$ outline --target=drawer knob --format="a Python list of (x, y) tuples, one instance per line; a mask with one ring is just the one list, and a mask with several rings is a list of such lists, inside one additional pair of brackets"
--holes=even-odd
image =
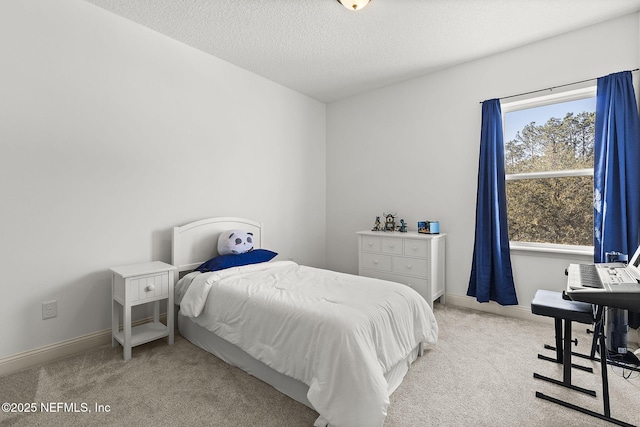
[(374, 264), (378, 264), (378, 260), (374, 260), (373, 262)]
[(370, 242), (368, 244), (369, 247), (373, 246), (373, 244), (374, 243)]
[(152, 291), (156, 288), (155, 287), (154, 285), (150, 285), (146, 286), (145, 290), (148, 292)]
[(393, 248), (396, 246), (393, 244), (388, 245), (391, 247), (389, 248)]
[(412, 267), (412, 265), (410, 264), (406, 266), (408, 267), (406, 268), (411, 269)]
[(414, 246), (413, 249), (415, 251), (419, 250), (417, 249), (419, 248)]

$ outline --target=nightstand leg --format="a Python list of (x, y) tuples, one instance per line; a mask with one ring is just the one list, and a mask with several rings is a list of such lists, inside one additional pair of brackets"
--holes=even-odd
[(154, 322), (159, 323), (160, 303), (159, 301), (155, 301), (154, 303), (153, 316)]
[(129, 360), (131, 357), (131, 335), (132, 331), (131, 324), (131, 306), (127, 303), (123, 308), (123, 321), (124, 343), (123, 349), (124, 355), (124, 360)]
[(118, 306), (115, 300), (112, 297), (112, 347), (115, 347), (117, 345), (117, 341), (115, 337), (116, 333), (120, 332), (119, 331), (119, 321), (120, 323), (119, 315), (119, 311)]
[(174, 312), (175, 308), (173, 304), (173, 289), (169, 298), (167, 302), (167, 316), (168, 340), (168, 345), (172, 345), (174, 341)]

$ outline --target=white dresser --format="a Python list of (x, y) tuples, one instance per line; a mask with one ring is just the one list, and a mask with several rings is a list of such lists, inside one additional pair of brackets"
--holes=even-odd
[(433, 307), (433, 302), (439, 298), (441, 303), (445, 303), (445, 240), (446, 234), (421, 234), (416, 231), (402, 232), (367, 231), (357, 232), (359, 244), (359, 275), (397, 282), (410, 286), (423, 296), (428, 303)]

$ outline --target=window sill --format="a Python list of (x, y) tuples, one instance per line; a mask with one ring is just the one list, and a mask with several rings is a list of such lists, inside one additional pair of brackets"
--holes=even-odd
[(533, 252), (539, 253), (554, 254), (577, 256), (588, 256), (593, 258), (594, 252), (594, 248), (591, 246), (580, 246), (568, 245), (548, 244), (521, 242), (510, 242), (510, 248), (512, 251)]

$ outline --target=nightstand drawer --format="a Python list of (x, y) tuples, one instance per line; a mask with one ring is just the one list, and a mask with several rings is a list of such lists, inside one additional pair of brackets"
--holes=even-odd
[(168, 273), (160, 273), (162, 274), (157, 274), (133, 278), (130, 279), (129, 287), (131, 302), (160, 298), (164, 298), (168, 297), (169, 285), (169, 277)]
[(391, 271), (391, 256), (387, 255), (371, 253), (362, 253), (362, 267), (372, 269), (386, 271)]
[(429, 241), (407, 239), (404, 243), (404, 255), (415, 257), (424, 258), (428, 258)]
[(426, 278), (428, 273), (428, 264), (424, 259), (414, 258), (397, 257), (393, 257), (392, 266), (392, 271), (395, 273), (405, 274), (420, 277)]

